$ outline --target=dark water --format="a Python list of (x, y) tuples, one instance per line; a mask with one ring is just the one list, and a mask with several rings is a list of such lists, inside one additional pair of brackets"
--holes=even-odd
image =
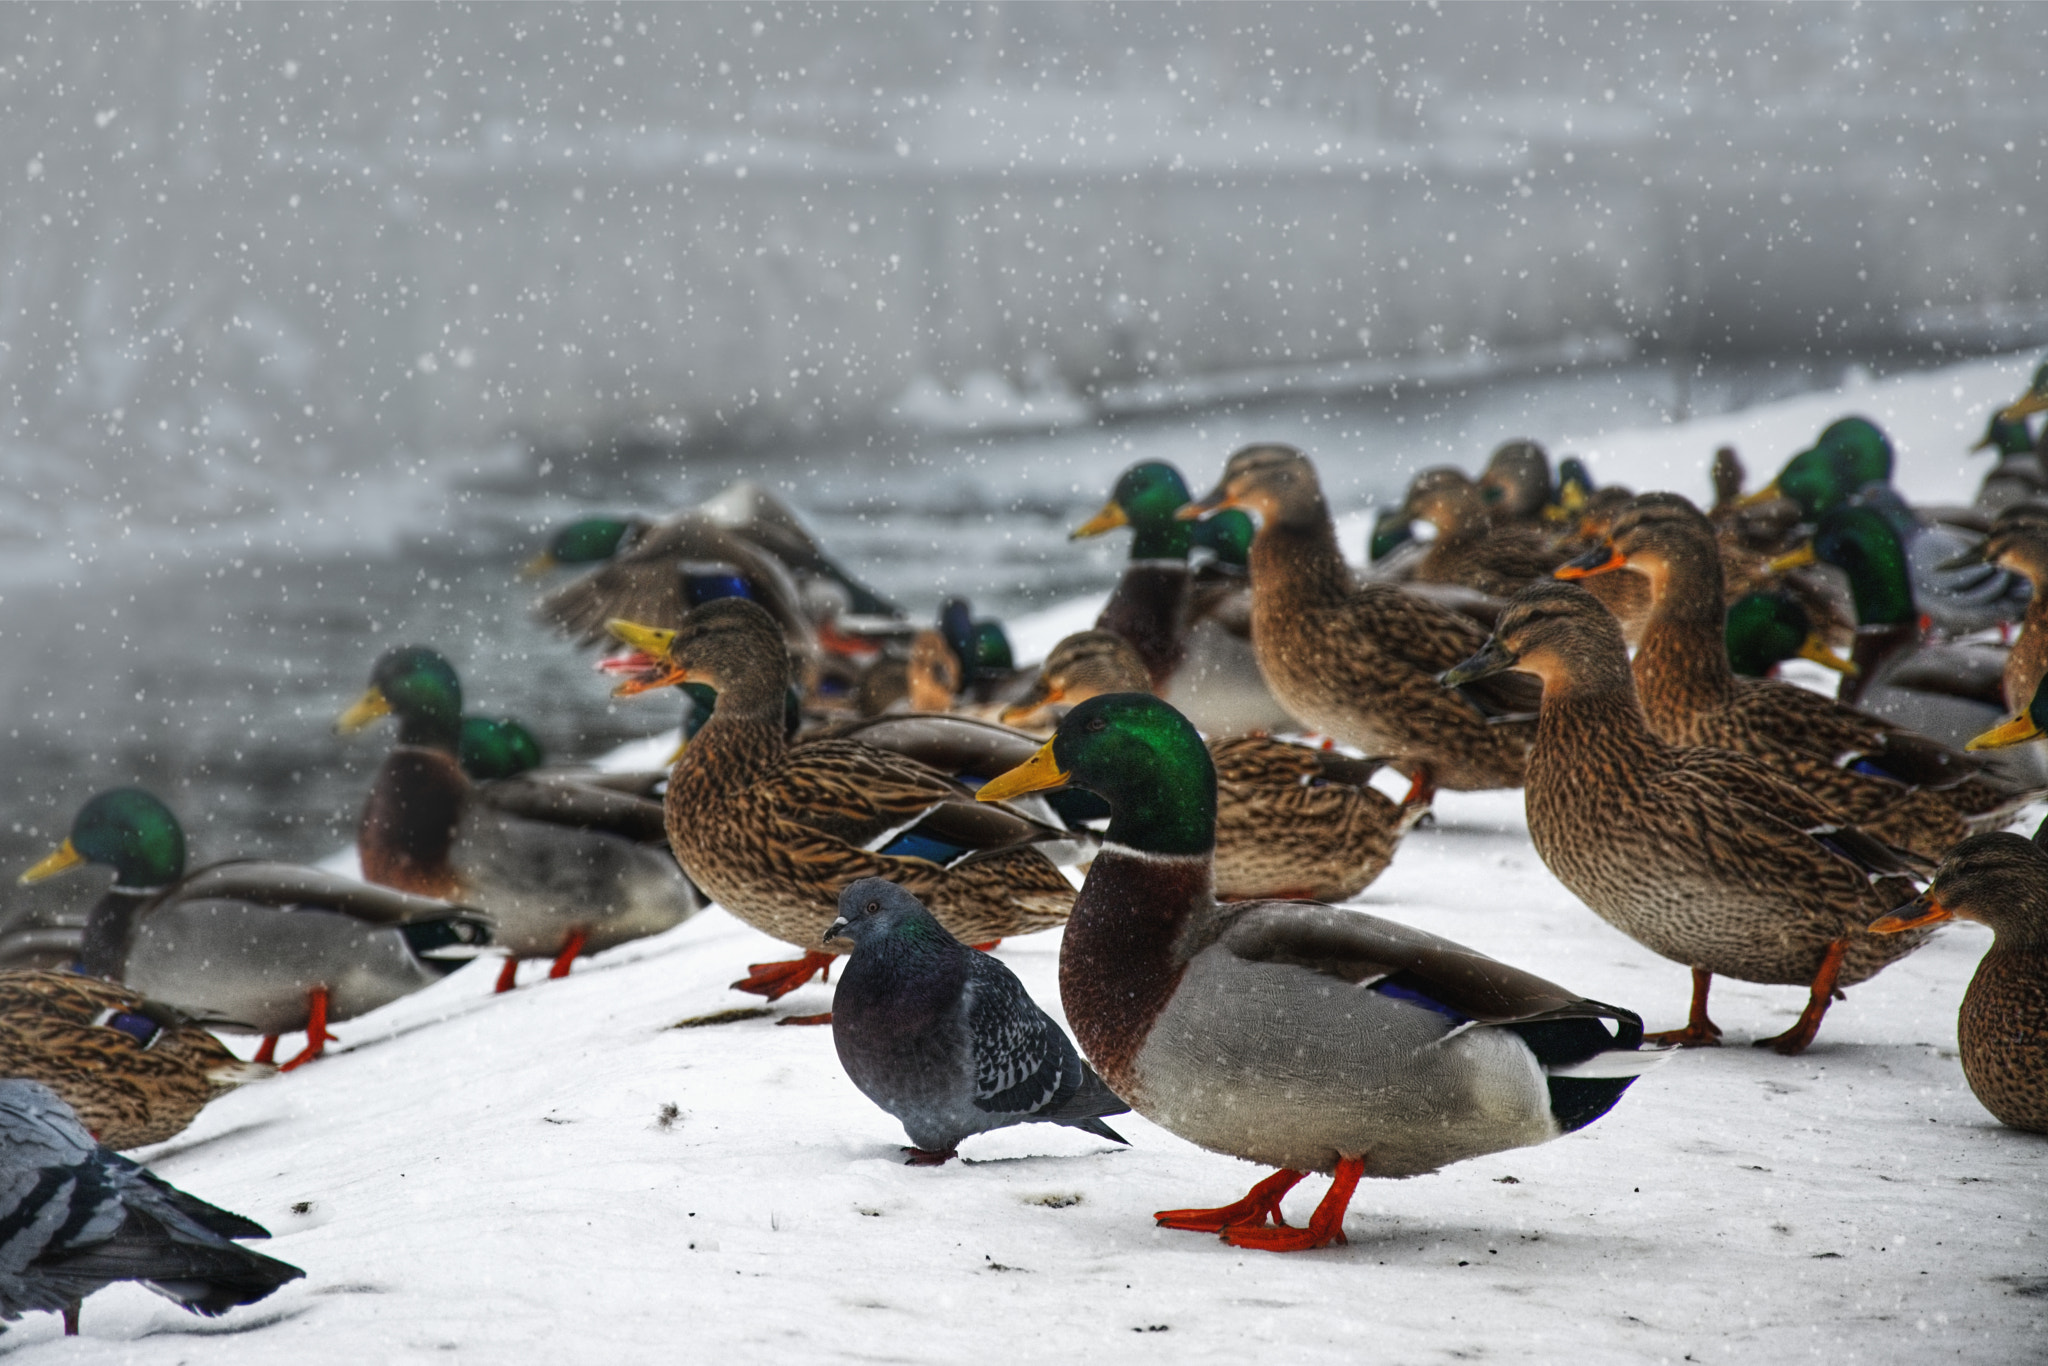
[[(1065, 531), (1098, 507), (1120, 468), (1142, 458), (1172, 459), (1200, 486), (1233, 448), (1255, 438), (1294, 441), (1316, 456), (1340, 511), (1396, 495), (1416, 468), (1450, 461), (1473, 467), (1505, 436), (1597, 431), (1665, 420), (1680, 401), (1699, 413), (1726, 411), (1836, 381), (1841, 358), (1711, 364), (1679, 391), (1668, 368), (1643, 364), (1340, 397), (1291, 397), (1058, 433), (884, 439), (678, 460), (552, 459), (439, 486), (442, 509), (390, 506), (362, 517), (361, 535), (306, 548), (268, 527), (227, 527), (187, 541), (168, 531), (83, 546), (66, 573), (23, 570), (0, 591), (0, 870), (17, 871), (61, 840), (76, 806), (98, 789), (135, 782), (159, 792), (185, 819), (194, 862), (241, 854), (316, 859), (348, 841), (362, 795), (390, 735), (335, 736), (331, 720), (361, 691), (377, 653), (394, 643), (433, 643), (458, 665), (471, 711), (523, 718), (555, 758), (582, 756), (674, 724), (676, 708), (663, 697), (614, 704), (586, 656), (541, 630), (527, 615), (534, 588), (513, 576), (546, 526), (580, 510), (678, 507), (746, 475), (781, 489), (846, 565), (920, 616), (948, 592), (967, 593), (982, 609), (1010, 615), (1109, 584), (1123, 552), (1122, 538), (1072, 546)], [(0, 893), (0, 916), (88, 902), (105, 876), (93, 873)], [(1751, 453), (1759, 467), (1787, 453)], [(393, 535), (390, 525), (433, 528)]]

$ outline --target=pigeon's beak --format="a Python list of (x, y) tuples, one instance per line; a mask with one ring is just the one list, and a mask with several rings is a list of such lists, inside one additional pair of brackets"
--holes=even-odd
[(850, 926), (850, 921), (842, 914), (836, 918), (826, 929), (821, 936), (821, 943), (839, 939), (850, 941), (850, 937), (846, 932)]

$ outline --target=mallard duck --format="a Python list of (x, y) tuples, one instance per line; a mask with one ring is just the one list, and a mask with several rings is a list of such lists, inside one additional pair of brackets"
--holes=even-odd
[(998, 689), (1013, 680), (1017, 672), (1013, 648), (1001, 621), (991, 618), (975, 618), (969, 601), (957, 596), (942, 601), (937, 632), (959, 663), (962, 677), (961, 688), (975, 699), (985, 701)]
[(1941, 921), (1960, 918), (1988, 925), (1996, 936), (1965, 992), (1957, 1020), (1962, 1069), (1973, 1093), (2003, 1125), (2048, 1134), (2048, 856), (2036, 842), (2011, 833), (1989, 833), (1968, 839), (1949, 852), (1923, 896), (1871, 925), (1876, 933), (1922, 932)]
[(1975, 557), (2025, 578), (2031, 589), (2021, 620), (2020, 630), (2007, 655), (2000, 679), (2000, 692), (2007, 710), (2017, 712), (2025, 706), (2048, 669), (2048, 528), (2048, 524), (2032, 518), (2030, 505), (2015, 504), (2019, 516), (1997, 520)]
[(207, 1030), (176, 1009), (112, 982), (69, 972), (17, 971), (0, 973), (0, 1077), (26, 1078), (47, 1084), (70, 1105), (98, 1141), (116, 1150), (165, 1141), (185, 1129), (207, 1103), (246, 1083), (275, 1074), (273, 1065), (241, 1061)]
[(490, 922), (472, 910), (424, 897), (400, 894), (306, 866), (260, 861), (226, 861), (186, 874), (182, 827), (164, 803), (139, 788), (103, 791), (81, 807), (60, 847), (21, 876), (32, 883), (90, 863), (114, 868), (117, 880), (90, 912), (83, 935), (82, 971), (129, 987), (210, 1024), (267, 1036), (256, 1060), (270, 1062), (279, 1034), (304, 1031), (308, 1044), (281, 1069), (290, 1070), (321, 1055), (331, 1038), (326, 1026), (363, 1014), (437, 981), (490, 943)]
[(232, 1240), (269, 1237), (262, 1225), (196, 1199), (95, 1141), (69, 1106), (46, 1085), (27, 1079), (0, 1080), (0, 1225), (8, 1234), (0, 1249), (0, 1319), (15, 1320), (25, 1311), (61, 1312), (66, 1336), (77, 1335), (81, 1300), (110, 1284), (132, 1280), (199, 1315), (214, 1318), (237, 1306), (258, 1301), (304, 1274), (299, 1268), (240, 1247)]
[(1546, 508), (1555, 500), (1549, 457), (1543, 447), (1533, 440), (1517, 438), (1504, 442), (1493, 451), (1477, 482), (1483, 500), (1495, 518), (1504, 523), (1541, 523)]
[[(1252, 549), (1253, 644), (1262, 674), (1277, 701), (1304, 725), (1392, 763), (1420, 784), (1424, 796), (1438, 786), (1464, 790), (1519, 785), (1531, 730), (1524, 721), (1490, 724), (1472, 699), (1436, 687), (1434, 676), (1477, 647), (1484, 631), (1468, 618), (1386, 583), (1358, 583), (1338, 550), (1330, 514), (1311, 462), (1289, 446), (1255, 445), (1233, 454), (1214, 493), (1176, 514), (1189, 519), (1220, 507), (1244, 507), (1258, 512), (1261, 522)], [(1479, 695), (1498, 714), (1533, 710), (1533, 689), (1488, 685)]]
[(1745, 593), (1728, 606), (1725, 640), (1730, 666), (1737, 675), (1757, 678), (1774, 677), (1776, 666), (1795, 658), (1804, 658), (1839, 674), (1854, 670), (1853, 663), (1831, 651), (1825, 634), (1816, 628), (1800, 596), (1783, 588)]
[(336, 723), (343, 732), (359, 730), (390, 714), (399, 720), (397, 742), (373, 781), (357, 831), (363, 874), (369, 881), (419, 895), (455, 900), (485, 910), (495, 922), (494, 942), (508, 953), (498, 989), (511, 988), (521, 958), (551, 958), (550, 977), (566, 975), (574, 958), (672, 928), (698, 911), (702, 901), (663, 846), (659, 803), (566, 776), (544, 781), (530, 774), (478, 784), (467, 779), (456, 760), (462, 703), (461, 683), (447, 659), (427, 647), (409, 646), (390, 649), (375, 663), (369, 689)]
[(464, 772), (473, 780), (482, 781), (510, 777), (539, 768), (544, 763), (544, 755), (538, 741), (527, 727), (515, 719), (464, 716), (458, 739), (458, 760)]
[(1692, 1047), (1718, 1042), (1720, 1032), (1707, 1015), (1707, 992), (1714, 974), (1756, 982), (1810, 985), (1808, 1005), (1791, 1029), (1758, 1043), (1794, 1055), (1810, 1044), (1834, 995), (1917, 947), (1924, 936), (1876, 936), (1866, 928), (1881, 912), (1913, 896), (1913, 861), (1849, 823), (1838, 811), (1750, 756), (1713, 748), (1667, 744), (1645, 721), (1617, 623), (1597, 601), (1575, 584), (1552, 581), (1532, 586), (1514, 599), (1485, 648), (1444, 676), (1449, 684), (1513, 669), (1536, 675), (1544, 685), (1535, 748), (1529, 760), (1525, 801), (1532, 841), (1551, 873), (1601, 917), (1661, 956), (1691, 967), (1695, 984), (1687, 1028), (1651, 1037)]
[(1995, 514), (2012, 505), (2048, 496), (2048, 471), (2044, 471), (2039, 449), (2028, 428), (2025, 416), (2011, 417), (2002, 409), (1990, 418), (1983, 436), (1972, 448), (1973, 452), (1990, 448), (1998, 456), (1995, 465), (1983, 478), (1972, 506), (1981, 512)]
[[(1217, 783), (1207, 747), (1194, 727), (1163, 701), (1143, 693), (1105, 694), (1075, 707), (1031, 762), (983, 787), (984, 800), (1077, 784), (1106, 797), (1113, 813), (1106, 842), (1090, 869), (1061, 943), (1060, 984), (1065, 1014), (1088, 1061), (1133, 1109), (1193, 1144), (1280, 1169), (1230, 1207), (1160, 1211), (1161, 1225), (1219, 1233), (1236, 1246), (1292, 1251), (1344, 1241), (1343, 1215), (1360, 1178), (1417, 1176), (1466, 1158), (1547, 1141), (1593, 1122), (1659, 1057), (1640, 1052), (1641, 1020), (1631, 1012), (1587, 999), (1456, 944), (1374, 916), (1301, 901), (1218, 902), (1211, 891)], [(1306, 1228), (1289, 1228), (1279, 1217), (1282, 1196), (1312, 1170), (1335, 1178)]]
[(835, 916), (838, 891), (857, 877), (882, 876), (912, 890), (961, 941), (977, 944), (1062, 923), (1072, 902), (1072, 884), (1034, 844), (1069, 841), (1070, 833), (1012, 810), (976, 806), (968, 789), (939, 770), (884, 749), (850, 740), (818, 740), (791, 746), (783, 720), (790, 665), (771, 618), (747, 599), (726, 599), (697, 608), (676, 633), (616, 621), (611, 629), (627, 644), (669, 664), (669, 681), (704, 683), (718, 692), (717, 707), (674, 763), (666, 796), (667, 830), (676, 858), (704, 890), (744, 922), (804, 951), (796, 961), (754, 965), (735, 988), (776, 999), (829, 967), (834, 952), (821, 937)]
[(1650, 584), (1654, 606), (1632, 666), (1635, 688), (1651, 731), (1670, 745), (1710, 746), (1749, 755), (1876, 836), (1933, 860), (1976, 828), (1996, 828), (2033, 793), (1986, 778), (1981, 763), (1917, 734), (1788, 682), (1739, 676), (1730, 668), (1721, 587), (1723, 577), (1715, 528), (1689, 502), (1675, 493), (1642, 495), (1614, 524), (1608, 542), (1558, 570), (1558, 577), (1582, 579), (1626, 570)]
[(1402, 513), (1412, 521), (1427, 521), (1438, 533), (1409, 575), (1414, 581), (1455, 585), (1496, 596), (1505, 597), (1530, 581), (1547, 575), (1568, 556), (1557, 551), (1553, 538), (1529, 526), (1502, 518), (1498, 523), (1490, 513), (1479, 486), (1454, 467), (1427, 470), (1412, 483)]
[[(1209, 751), (1219, 779), (1215, 863), (1215, 892), (1224, 899), (1293, 898), (1344, 901), (1366, 887), (1386, 868), (1401, 838), (1429, 809), (1419, 794), (1399, 805), (1369, 786), (1380, 763), (1258, 735), (1209, 740)], [(1049, 654), (1029, 695), (1002, 713), (1005, 724), (1035, 726), (1051, 723), (1054, 707), (1069, 708), (1103, 693), (1147, 691), (1148, 673), (1130, 645), (1114, 633), (1093, 630), (1064, 638)]]
[[(1209, 732), (1223, 734), (1289, 728), (1294, 723), (1266, 687), (1249, 641), (1249, 595), (1244, 582), (1253, 528), (1243, 512), (1227, 512), (1194, 524), (1175, 515), (1191, 501), (1188, 487), (1177, 469), (1162, 462), (1143, 462), (1123, 472), (1102, 511), (1070, 533), (1070, 539), (1090, 538), (1127, 525), (1133, 532), (1129, 560), (1094, 626), (1128, 640), (1147, 669), (1147, 689), (1170, 698)], [(1196, 547), (1208, 549), (1213, 559), (1199, 573), (1190, 566), (1190, 555)]]

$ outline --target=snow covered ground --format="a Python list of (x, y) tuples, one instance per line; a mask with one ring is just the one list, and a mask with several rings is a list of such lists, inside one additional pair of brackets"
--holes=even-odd
[[(130, 1286), (93, 1297), (78, 1341), (36, 1316), (0, 1337), (0, 1355), (25, 1362), (632, 1361), (1437, 1361), (2014, 1361), (2037, 1358), (2048, 1320), (2048, 1140), (2000, 1128), (1967, 1091), (1955, 1055), (1954, 1008), (1988, 936), (1956, 926), (1834, 1007), (1812, 1050), (1795, 1060), (1743, 1046), (1785, 1028), (1803, 1001), (1797, 989), (1717, 982), (1713, 1009), (1732, 1046), (1677, 1056), (1586, 1132), (1409, 1181), (1363, 1185), (1346, 1225), (1350, 1246), (1285, 1257), (1236, 1251), (1207, 1236), (1155, 1229), (1152, 1210), (1233, 1200), (1263, 1173), (1124, 1116), (1127, 1151), (1045, 1125), (970, 1140), (964, 1160), (934, 1171), (900, 1165), (901, 1130), (845, 1080), (825, 1030), (775, 1028), (771, 1017), (826, 1009), (828, 990), (809, 986), (757, 1017), (680, 1029), (678, 1021), (758, 1004), (726, 988), (744, 966), (788, 951), (714, 909), (672, 932), (580, 963), (569, 978), (492, 997), (493, 961), (337, 1030), (343, 1041), (323, 1062), (218, 1101), (186, 1134), (143, 1155), (170, 1181), (268, 1224), (272, 1251), (309, 1273), (262, 1304), (208, 1324)], [(1653, 1029), (1682, 1023), (1689, 976), (1601, 923), (1548, 875), (1528, 842), (1518, 793), (1449, 794), (1359, 903), (1641, 1012)], [(2030, 366), (2023, 357), (1787, 402), (1726, 419), (1553, 446), (1588, 454), (1600, 479), (1700, 491), (1713, 444), (1736, 439), (1759, 482), (1834, 415), (1861, 409), (1888, 425), (1901, 446), (1901, 485), (1919, 498), (1965, 499), (1983, 465), (1962, 456), (1990, 406), (2017, 393)], [(1057, 1014), (1057, 932), (1010, 941), (998, 952)], [(1020, 654), (1034, 654), (1093, 610), (1073, 604), (1016, 626)], [(1316, 1179), (1289, 1203), (1299, 1219), (1323, 1191)]]

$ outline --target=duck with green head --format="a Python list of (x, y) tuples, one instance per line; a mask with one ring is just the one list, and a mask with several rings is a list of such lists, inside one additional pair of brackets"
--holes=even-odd
[(559, 775), (545, 780), (528, 775), (473, 784), (458, 763), (463, 689), (447, 659), (428, 647), (406, 646), (390, 650), (376, 662), (368, 691), (336, 722), (342, 732), (357, 731), (388, 715), (398, 720), (397, 742), (374, 779), (358, 829), (358, 847), (365, 877), (376, 884), (478, 906), (495, 918), (497, 943), (509, 954), (499, 988), (509, 990), (520, 958), (551, 957), (551, 976), (565, 976), (574, 958), (674, 927), (700, 908), (695, 891), (662, 846), (658, 803)]
[(1824, 635), (1813, 626), (1811, 617), (1798, 595), (1783, 589), (1748, 592), (1727, 607), (1725, 644), (1733, 672), (1743, 677), (1772, 678), (1778, 665), (1796, 658), (1805, 659), (1831, 671), (1846, 674), (1855, 668), (1854, 664), (1832, 652)]
[[(981, 789), (985, 801), (1077, 784), (1103, 796), (1113, 812), (1105, 843), (1090, 869), (1060, 946), (1060, 990), (1067, 1018), (1089, 1063), (1133, 1109), (1196, 1145), (1280, 1169), (1232, 1206), (1162, 1211), (1155, 1218), (1167, 1227), (1216, 1232), (1236, 1245), (1286, 1252), (1344, 1242), (1343, 1215), (1360, 1178), (1415, 1176), (1467, 1158), (1544, 1142), (1597, 1120), (1658, 1056), (1640, 1051), (1641, 1023), (1633, 1013), (1587, 999), (1446, 940), (1359, 912), (1299, 901), (1216, 902), (1212, 888), (1217, 782), (1208, 749), (1192, 725), (1165, 702), (1143, 693), (1102, 694), (1074, 708), (1032, 761)], [(1281, 1198), (1309, 1172), (1331, 1173), (1335, 1180), (1305, 1228), (1285, 1226)]]
[(116, 880), (87, 916), (80, 966), (88, 974), (116, 981), (202, 1021), (269, 1036), (257, 1060), (268, 1063), (279, 1034), (305, 1031), (309, 1042), (287, 1069), (319, 1056), (328, 1041), (326, 1025), (359, 1015), (432, 983), (471, 958), (490, 941), (489, 921), (468, 908), (372, 886), (306, 866), (257, 861), (216, 862), (187, 875), (185, 835), (171, 810), (145, 790), (124, 787), (99, 794), (82, 806), (60, 848), (21, 875), (29, 883), (89, 864), (112, 868)]
[[(1133, 534), (1127, 565), (1095, 622), (1095, 630), (1111, 632), (1128, 642), (1146, 666), (1150, 689), (1184, 707), (1204, 729), (1224, 733), (1290, 728), (1291, 720), (1262, 683), (1249, 641), (1249, 599), (1245, 585), (1254, 527), (1246, 513), (1235, 509), (1198, 524), (1176, 516), (1192, 500), (1182, 474), (1171, 464), (1148, 460), (1123, 471), (1103, 509), (1069, 535), (1075, 541), (1129, 526)], [(1199, 571), (1191, 567), (1190, 556), (1197, 547), (1209, 550), (1212, 560)]]
[(1973, 504), (1979, 511), (1995, 514), (2010, 506), (2048, 496), (2048, 469), (2044, 469), (2039, 448), (2028, 427), (2026, 414), (2011, 417), (2009, 408), (1993, 413), (1981, 438), (1971, 451), (1993, 450), (1997, 462), (1985, 475)]

